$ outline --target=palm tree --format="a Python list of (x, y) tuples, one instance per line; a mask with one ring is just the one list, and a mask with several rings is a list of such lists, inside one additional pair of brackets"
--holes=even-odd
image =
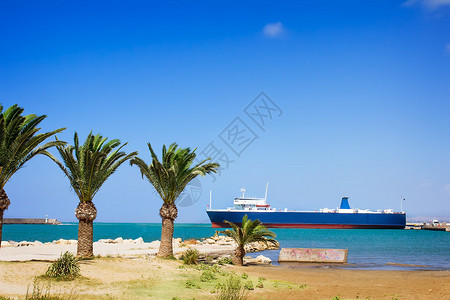
[(199, 175), (203, 176), (207, 174), (217, 172), (219, 165), (218, 163), (207, 163), (210, 157), (194, 165), (193, 164), (196, 157), (195, 148), (192, 152), (190, 148), (178, 148), (176, 143), (171, 144), (167, 150), (165, 144), (162, 149), (162, 162), (160, 162), (149, 142), (148, 147), (152, 158), (152, 162), (149, 166), (140, 158), (136, 157), (130, 161), (130, 165), (137, 165), (141, 172), (142, 177), (146, 177), (153, 186), (163, 201), (163, 204), (159, 212), (162, 220), (161, 244), (157, 256), (160, 257), (169, 257), (173, 256), (172, 242), (174, 229), (174, 220), (176, 219), (178, 212), (175, 202), (180, 195), (184, 190), (188, 183)]
[(108, 138), (90, 133), (83, 145), (79, 144), (78, 134), (75, 131), (74, 138), (74, 145), (57, 146), (57, 149), (62, 159), (62, 162), (58, 161), (53, 155), (47, 152), (46, 153), (61, 169), (68, 178), (72, 188), (78, 196), (80, 202), (78, 206), (75, 210), (75, 215), (79, 221), (78, 232), (78, 237), (77, 256), (82, 257), (93, 257), (93, 221), (97, 215), (97, 210), (93, 202), (94, 197), (108, 178), (114, 173), (121, 164), (137, 155), (137, 151), (127, 154), (121, 150), (127, 143), (121, 145), (120, 140), (116, 139), (107, 141)]
[(228, 229), (224, 231), (220, 231), (219, 233), (222, 233), (231, 238), (236, 242), (237, 246), (233, 258), (233, 264), (243, 266), (243, 259), (246, 253), (245, 250), (245, 245), (254, 242), (263, 242), (267, 245), (269, 243), (277, 244), (277, 240), (273, 239), (276, 235), (275, 233), (269, 230), (263, 225), (259, 219), (253, 221), (246, 216), (245, 214), (240, 225), (236, 224), (225, 220), (224, 222), (228, 224), (232, 229)]
[(10, 206), (10, 201), (4, 189), (6, 184), (12, 176), (28, 162), (32, 158), (39, 154), (43, 154), (45, 150), (53, 146), (62, 145), (62, 141), (52, 141), (39, 146), (43, 142), (51, 136), (64, 130), (66, 128), (62, 128), (49, 132), (37, 134), (40, 129), (36, 127), (46, 118), (47, 115), (37, 116), (33, 114), (23, 116), (24, 109), (20, 107), (16, 104), (3, 111), (3, 107), (0, 103), (0, 248), (1, 246), (3, 219), (4, 211)]

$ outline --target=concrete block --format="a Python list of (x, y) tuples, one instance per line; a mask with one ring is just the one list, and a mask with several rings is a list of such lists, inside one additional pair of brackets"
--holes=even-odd
[(297, 248), (282, 248), (279, 255), (278, 262), (302, 262), (325, 263), (347, 263), (348, 249), (331, 249)]

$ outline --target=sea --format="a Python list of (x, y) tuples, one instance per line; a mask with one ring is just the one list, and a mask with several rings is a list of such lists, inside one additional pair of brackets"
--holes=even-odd
[[(277, 239), (282, 247), (293, 248), (333, 248), (348, 249), (348, 263), (343, 265), (328, 265), (316, 264), (306, 266), (316, 268), (336, 268), (382, 270), (450, 270), (450, 232), (440, 231), (414, 230), (364, 229), (270, 229), (277, 234)], [(51, 242), (60, 239), (77, 239), (78, 223), (64, 223), (60, 225), (17, 225), (9, 224), (3, 226), (3, 240)], [(134, 239), (142, 237), (146, 243), (160, 239), (161, 229), (161, 224), (145, 223), (94, 223), (94, 240), (121, 237), (125, 239)], [(174, 238), (199, 239), (213, 236), (217, 230), (209, 224), (179, 224), (175, 224)], [(261, 254), (272, 259), (276, 266), (279, 250), (268, 250), (260, 252), (247, 254), (254, 257)], [(305, 265), (298, 265), (298, 267), (305, 267)]]

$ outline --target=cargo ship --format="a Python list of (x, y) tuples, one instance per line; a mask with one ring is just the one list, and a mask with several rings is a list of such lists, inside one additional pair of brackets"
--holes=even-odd
[(235, 223), (240, 223), (244, 215), (248, 215), (248, 218), (253, 220), (258, 219), (267, 227), (274, 228), (312, 228), (335, 229), (403, 229), (406, 225), (406, 212), (395, 212), (391, 209), (373, 211), (366, 209), (361, 209), (351, 208), (349, 204), (348, 197), (343, 197), (339, 207), (335, 209), (324, 208), (317, 211), (299, 211), (293, 210), (272, 208), (267, 202), (267, 185), (265, 198), (257, 198), (245, 197), (245, 189), (241, 189), (243, 196), (234, 198), (234, 207), (229, 207), (225, 209), (212, 209), (210, 197), (210, 204), (206, 211), (214, 228), (230, 227), (224, 222), (225, 220)]

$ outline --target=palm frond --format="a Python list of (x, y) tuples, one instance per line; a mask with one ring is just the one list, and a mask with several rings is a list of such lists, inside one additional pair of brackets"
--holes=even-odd
[(230, 222), (226, 220), (224, 222), (232, 228), (222, 231), (218, 232), (224, 234), (229, 237), (230, 237), (235, 241), (238, 246), (244, 247), (246, 244), (254, 242), (262, 242), (266, 244), (271, 243), (278, 243), (275, 239), (276, 235), (275, 233), (269, 230), (261, 223), (259, 219), (252, 221), (250, 218), (249, 220), (247, 215), (244, 215), (242, 221), (240, 225)]
[(71, 186), (79, 198), (80, 202), (87, 202), (92, 201), (95, 196), (107, 179), (125, 162), (134, 158), (139, 153), (135, 152), (128, 154), (121, 150), (127, 143), (121, 144), (120, 140), (115, 139), (111, 140), (98, 134), (94, 135), (90, 132), (82, 146), (79, 142), (78, 134), (75, 131), (74, 138), (74, 145), (58, 145), (56, 148), (61, 156), (61, 162), (47, 151), (43, 152), (54, 161), (60, 168), (69, 180)]
[(24, 109), (15, 104), (3, 111), (3, 106), (0, 104), (0, 188), (3, 188), (10, 178), (32, 158), (39, 154), (45, 154), (47, 149), (64, 144), (62, 141), (43, 143), (50, 137), (66, 129), (62, 128), (49, 132), (39, 133), (41, 128), (36, 127), (46, 118), (46, 115), (39, 116), (32, 114), (23, 116)]
[(209, 158), (193, 166), (196, 156), (195, 149), (185, 148), (179, 148), (177, 144), (173, 143), (167, 147), (163, 144), (162, 151), (162, 156), (160, 160), (149, 142), (148, 144), (151, 160), (151, 164), (146, 164), (143, 159), (136, 157), (130, 161), (130, 165), (136, 165), (140, 170), (142, 177), (147, 179), (152, 184), (156, 191), (160, 196), (164, 203), (169, 204), (173, 204), (192, 180), (199, 175), (204, 176), (207, 174), (218, 172), (219, 164), (215, 163), (206, 163)]

